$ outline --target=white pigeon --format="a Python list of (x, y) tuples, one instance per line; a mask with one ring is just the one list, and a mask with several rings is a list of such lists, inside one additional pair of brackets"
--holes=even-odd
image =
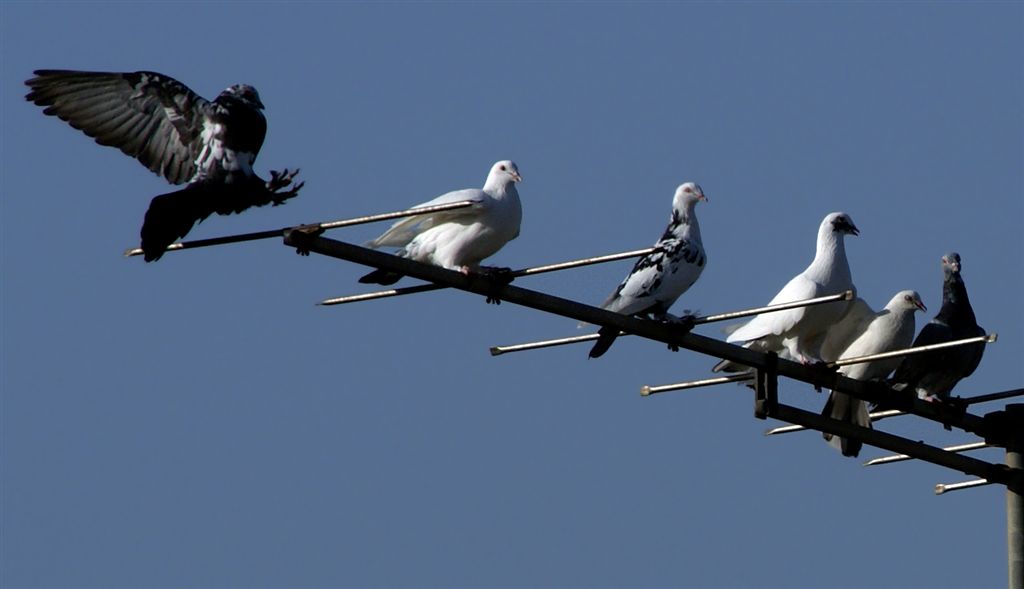
[[(400, 247), (397, 255), (417, 261), (435, 265), (467, 274), (479, 270), (481, 261), (497, 252), (508, 242), (519, 236), (522, 216), (521, 204), (515, 183), (522, 180), (516, 164), (508, 159), (494, 163), (482, 189), (466, 189), (449, 192), (417, 206), (423, 207), (467, 200), (475, 202), (469, 207), (414, 216), (400, 220), (379, 237), (364, 245), (374, 249), (386, 246)], [(378, 269), (360, 278), (361, 283), (393, 284), (401, 278), (401, 274)]]
[[(677, 299), (694, 284), (705, 267), (706, 259), (695, 209), (696, 203), (701, 200), (708, 201), (700, 186), (691, 181), (679, 186), (674, 195), (670, 222), (662, 236), (654, 246), (654, 251), (640, 258), (630, 273), (600, 306), (604, 309), (629, 315), (650, 315), (659, 320), (674, 319), (667, 312)], [(616, 328), (602, 327), (599, 331), (600, 337), (589, 353), (589, 357), (596, 358), (604, 354), (614, 342), (620, 331)]]
[[(836, 349), (841, 350), (835, 360), (840, 360), (904, 349), (910, 347), (915, 331), (914, 313), (919, 310), (927, 311), (919, 294), (911, 289), (897, 292), (883, 310), (872, 314), (865, 320), (859, 317), (849, 318), (856, 326), (842, 325), (847, 322), (845, 318), (838, 327), (851, 327), (842, 330), (846, 339), (842, 341), (831, 332), (829, 337)], [(861, 400), (839, 392), (832, 391), (824, 407), (822, 415), (869, 428), (871, 424), (866, 404)], [(838, 372), (852, 379), (865, 381), (883, 379), (897, 367), (902, 358), (891, 358), (839, 367)], [(857, 457), (863, 444), (858, 440), (847, 439), (825, 433), (824, 438), (846, 456)], [(834, 361), (824, 353), (823, 359)]]
[[(760, 314), (728, 335), (728, 343), (740, 343), (751, 349), (762, 351), (772, 351), (804, 363), (821, 362), (820, 349), (829, 328), (843, 317), (850, 304), (847, 300)], [(834, 212), (826, 216), (819, 226), (815, 258), (802, 273), (791, 279), (768, 304), (773, 305), (837, 294), (847, 290), (855, 290), (845, 250), (844, 236), (850, 234), (858, 236), (859, 232), (848, 213)], [(722, 360), (712, 371), (743, 371), (746, 367)]]

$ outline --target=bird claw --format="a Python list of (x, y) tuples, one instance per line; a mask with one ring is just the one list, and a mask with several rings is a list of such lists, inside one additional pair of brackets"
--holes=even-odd
[(666, 323), (676, 327), (687, 332), (691, 331), (695, 327), (695, 323), (697, 318), (696, 315), (687, 313), (681, 316), (675, 316), (667, 314), (664, 320)]
[(287, 200), (297, 196), (299, 192), (304, 185), (304, 180), (295, 185), (289, 190), (285, 192), (274, 192), (275, 197), (272, 200), (272, 206), (278, 206), (284, 204)]
[[(289, 171), (287, 168), (279, 172), (274, 170), (270, 170), (271, 179), (265, 183), (266, 190), (274, 195), (272, 202), (273, 206), (278, 206), (282, 204), (287, 200), (297, 195), (304, 185), (304, 181), (293, 184), (294, 179), (300, 170)], [(291, 186), (286, 192), (282, 190)]]
[[(685, 314), (681, 316), (676, 316), (667, 313), (656, 318), (666, 324), (674, 327), (684, 333), (689, 333), (695, 325), (696, 316), (689, 314)], [(674, 352), (679, 352), (679, 346), (675, 344), (667, 344), (668, 349)]]
[[(478, 275), (493, 281), (503, 286), (510, 284), (515, 278), (511, 268), (503, 267), (487, 267), (481, 266), (477, 272)], [(501, 301), (496, 295), (487, 295), (486, 302), (490, 304), (500, 305)]]
[(496, 267), (482, 266), (479, 271), (480, 275), (506, 286), (511, 283), (515, 278), (514, 274), (511, 268), (505, 267)]

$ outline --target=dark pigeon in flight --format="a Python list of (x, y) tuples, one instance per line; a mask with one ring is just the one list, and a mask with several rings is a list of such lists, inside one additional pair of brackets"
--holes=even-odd
[[(895, 390), (913, 390), (924, 400), (947, 400), (956, 383), (972, 374), (980, 363), (984, 350), (984, 343), (977, 343), (908, 356), (902, 360), (889, 382)], [(984, 329), (978, 326), (961, 273), (961, 262), (959, 254), (952, 252), (942, 257), (942, 267), (944, 274), (942, 307), (935, 318), (925, 326), (914, 341), (913, 346), (918, 347), (985, 335)]]
[(271, 171), (271, 181), (263, 181), (252, 168), (267, 131), (260, 98), (254, 87), (242, 84), (230, 86), (211, 102), (201, 97), (180, 82), (162, 74), (145, 71), (125, 73), (54, 70), (36, 70), (35, 77), (25, 82), (31, 89), (25, 99), (45, 108), (44, 114), (57, 116), (103, 145), (116, 147), (173, 184), (187, 184), (183, 189), (153, 197), (140, 232), (146, 262), (159, 259), (170, 244), (186, 235), (194, 224), (214, 213), (224, 215), (241, 212), (253, 206), (279, 205), (296, 195), (304, 183), (292, 184), (297, 171)]
[[(674, 195), (670, 223), (654, 247), (654, 251), (640, 258), (630, 273), (601, 305), (603, 309), (636, 316), (651, 315), (658, 320), (685, 323), (693, 320), (692, 316), (676, 318), (667, 313), (669, 309), (698, 279), (707, 263), (695, 210), (697, 201), (707, 200), (700, 186), (691, 181), (679, 186)], [(619, 333), (617, 328), (602, 327), (599, 331), (599, 338), (588, 354), (591, 359), (602, 356), (615, 341)]]

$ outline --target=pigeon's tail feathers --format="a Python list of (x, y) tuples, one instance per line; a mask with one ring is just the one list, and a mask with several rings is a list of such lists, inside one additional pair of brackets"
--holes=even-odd
[[(822, 415), (826, 417), (833, 417), (833, 410), (835, 403), (836, 392), (832, 391), (829, 396), (822, 410)], [(822, 432), (823, 439), (834, 447), (839, 448), (838, 444), (836, 441), (838, 438), (832, 434), (827, 432)]]
[(186, 235), (196, 223), (202, 221), (216, 211), (214, 189), (200, 184), (194, 184), (180, 190), (160, 195), (153, 198), (145, 215), (141, 233), (141, 245), (146, 262), (158, 260), (172, 243)]
[[(712, 368), (712, 372), (718, 372), (735, 373), (751, 371), (751, 367), (746, 365), (728, 360), (721, 360)], [(764, 342), (756, 341), (743, 344), (744, 348), (762, 352), (767, 351), (767, 347)]]
[(712, 372), (723, 372), (732, 373), (741, 372), (749, 368), (743, 365), (727, 360), (722, 360), (712, 367)]
[(619, 332), (618, 328), (603, 327), (598, 331), (599, 337), (589, 353), (589, 358), (596, 358), (600, 357), (607, 352), (618, 336)]
[[(832, 391), (822, 411), (822, 415), (831, 418), (852, 423), (862, 427), (871, 428), (871, 422), (866, 403), (844, 394)], [(863, 445), (861, 441), (837, 436), (827, 433), (823, 433), (823, 438), (833, 447), (841, 451), (844, 457), (857, 457)]]
[(392, 285), (400, 280), (404, 275), (397, 273), (381, 269), (377, 269), (361, 277), (358, 282), (366, 284)]

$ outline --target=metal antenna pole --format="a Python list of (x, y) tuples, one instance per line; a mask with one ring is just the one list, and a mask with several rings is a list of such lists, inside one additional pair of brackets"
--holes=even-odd
[[(1016, 484), (1007, 485), (1006, 497), (1008, 560), (1008, 589), (1024, 589), (1024, 488), (1024, 484), (1018, 479)], [(1008, 418), (1009, 436), (1006, 454), (1006, 465), (1013, 469), (1024, 469), (1024, 404), (1009, 404), (1005, 409)]]
[[(469, 200), (415, 208), (398, 211), (314, 224), (301, 227), (320, 231), (369, 223), (417, 215), (463, 208), (473, 205), (473, 201)], [(218, 245), (282, 237), (285, 232), (296, 227), (287, 227), (279, 229), (174, 243), (168, 246), (165, 251), (169, 252)], [(142, 248), (129, 248), (123, 253), (127, 258), (144, 254)]]
[[(653, 252), (655, 248), (646, 248), (613, 254), (527, 268), (513, 271), (510, 275), (515, 278), (598, 264), (641, 256)], [(446, 289), (448, 286), (433, 283), (338, 297), (323, 300), (317, 305), (328, 306), (337, 305), (418, 293)]]
[[(693, 318), (691, 322), (693, 326), (745, 317), (759, 314), (779, 311), (815, 305), (844, 300), (852, 300), (855, 294), (851, 289), (837, 294), (785, 303)], [(502, 346), (494, 346), (490, 348), (491, 355), (496, 356), (512, 352), (518, 352), (572, 344), (595, 340), (600, 337), (596, 332), (591, 334)], [(619, 336), (630, 334), (623, 332)]]

